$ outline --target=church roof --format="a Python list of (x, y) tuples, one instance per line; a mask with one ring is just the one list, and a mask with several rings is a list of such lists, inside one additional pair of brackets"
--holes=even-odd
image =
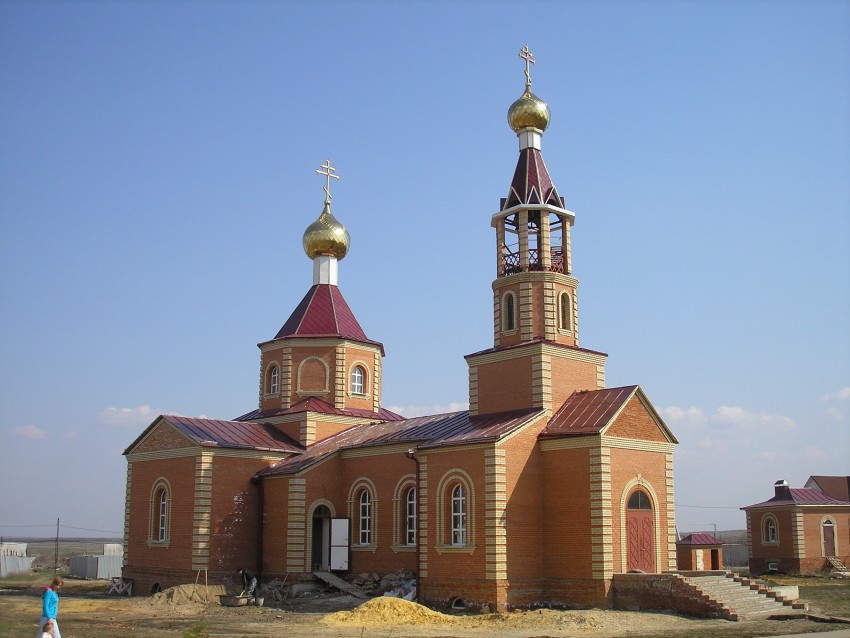
[(368, 338), (347, 303), (338, 287), (330, 284), (315, 284), (309, 290), (277, 334), (274, 339), (329, 337), (350, 339), (379, 346), (383, 354), (383, 345)]
[(501, 206), (502, 211), (515, 206), (533, 204), (544, 205), (548, 204), (560, 208), (564, 208), (564, 200), (558, 193), (547, 170), (540, 150), (535, 148), (525, 148), (520, 151), (519, 157), (508, 195)]
[(275, 428), (261, 424), (203, 418), (186, 417), (177, 415), (161, 415), (123, 452), (126, 456), (155, 426), (164, 421), (170, 424), (183, 434), (203, 447), (214, 447), (292, 452), (300, 452), (304, 449), (289, 437), (279, 432)]
[(850, 476), (818, 476), (812, 475), (806, 483), (806, 487), (812, 485), (827, 495), (839, 500), (850, 501)]
[(404, 417), (382, 407), (376, 412), (362, 409), (344, 408), (337, 408), (322, 400), (314, 397), (310, 397), (297, 402), (287, 409), (265, 410), (258, 409), (235, 418), (234, 421), (253, 421), (276, 416), (306, 412), (313, 412), (368, 419), (376, 421), (402, 421)]
[(612, 422), (633, 396), (637, 397), (669, 442), (678, 443), (661, 418), (650, 403), (638, 385), (621, 387), (589, 391), (574, 392), (564, 403), (550, 420), (547, 426), (540, 434), (540, 438), (551, 438), (569, 435), (601, 434)]
[(836, 499), (815, 488), (787, 488), (781, 493), (777, 494), (772, 498), (763, 502), (745, 507), (740, 509), (761, 508), (790, 505), (805, 506), (817, 506), (830, 505), (850, 506), (850, 501)]
[(392, 422), (358, 425), (322, 440), (308, 447), (304, 454), (286, 459), (259, 473), (260, 475), (287, 474), (298, 472), (343, 450), (389, 445), (406, 445), (422, 449), (471, 444), (498, 440), (539, 417), (543, 412), (539, 408), (486, 415), (470, 416), (468, 411), (418, 417)]
[(541, 437), (569, 434), (596, 434), (609, 424), (639, 386), (633, 385), (622, 387), (591, 391), (575, 392), (561, 407), (551, 419), (546, 429), (541, 433)]
[(699, 546), (722, 545), (722, 541), (717, 539), (713, 535), (705, 533), (692, 533), (685, 536), (680, 540), (676, 542), (677, 545), (688, 545)]

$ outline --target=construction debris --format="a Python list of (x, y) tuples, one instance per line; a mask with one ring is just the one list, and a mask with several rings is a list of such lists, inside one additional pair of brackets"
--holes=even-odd
[(368, 596), (384, 596), (414, 600), (416, 593), (416, 578), (414, 572), (406, 568), (402, 568), (396, 572), (380, 576), (376, 573), (361, 573), (354, 578), (352, 583), (360, 587)]

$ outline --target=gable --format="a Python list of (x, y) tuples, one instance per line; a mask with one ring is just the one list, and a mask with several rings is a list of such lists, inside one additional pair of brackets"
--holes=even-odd
[(612, 437), (634, 439), (650, 441), (665, 442), (669, 441), (662, 427), (656, 419), (653, 410), (642, 402), (640, 396), (636, 393), (629, 399), (624, 407), (614, 417), (611, 422), (605, 430), (605, 434)]
[(129, 449), (124, 453), (145, 453), (192, 447), (196, 444), (176, 428), (164, 419), (160, 418), (153, 424), (149, 430), (136, 445)]

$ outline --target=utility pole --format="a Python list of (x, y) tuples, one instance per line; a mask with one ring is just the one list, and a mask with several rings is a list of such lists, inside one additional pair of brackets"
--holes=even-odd
[(58, 570), (59, 550), (59, 519), (57, 516), (56, 533), (55, 543), (54, 566), (54, 574), (55, 576)]

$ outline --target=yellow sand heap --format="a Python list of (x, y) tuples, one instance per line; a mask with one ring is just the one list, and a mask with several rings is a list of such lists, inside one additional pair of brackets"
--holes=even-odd
[(151, 595), (149, 599), (151, 603), (157, 605), (170, 604), (175, 605), (191, 603), (202, 603), (206, 602), (218, 604), (219, 600), (219, 595), (223, 595), (227, 593), (226, 589), (224, 585), (216, 585), (208, 586), (202, 585), (184, 584), (167, 589), (159, 593)]
[(342, 611), (331, 614), (320, 620), (323, 624), (331, 626), (343, 626), (348, 625), (363, 626), (389, 624), (435, 623), (454, 624), (457, 618), (434, 611), (416, 603), (393, 597), (377, 597), (366, 602), (351, 611)]

